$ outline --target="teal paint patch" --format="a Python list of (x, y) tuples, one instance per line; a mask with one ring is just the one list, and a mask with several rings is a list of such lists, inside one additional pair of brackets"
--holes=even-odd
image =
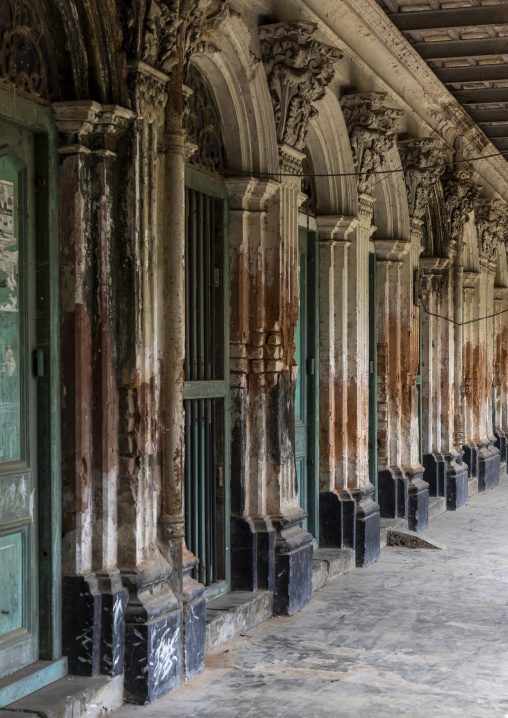
[(17, 172), (8, 159), (4, 158), (0, 162), (0, 463), (16, 461), (21, 459), (20, 437), (21, 433), (21, 393), (19, 299), (19, 243), (17, 213), (19, 207), (17, 185)]
[(40, 689), (66, 676), (67, 674), (67, 658), (62, 658), (51, 662), (40, 661), (8, 678), (0, 680), (0, 709), (10, 705), (15, 702)]
[(6, 635), (21, 628), (23, 624), (23, 607), (24, 603), (23, 596), (23, 537), (21, 531), (0, 537), (0, 583), (2, 587), (0, 598), (0, 644)]

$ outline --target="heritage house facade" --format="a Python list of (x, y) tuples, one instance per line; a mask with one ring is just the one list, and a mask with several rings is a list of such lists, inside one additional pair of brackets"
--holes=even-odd
[(361, 0), (264, 1), (220, 0), (0, 0), (0, 349), (0, 680), (0, 708), (66, 674), (110, 677), (111, 705), (152, 702), (203, 670), (211, 603), (238, 591), (264, 601), (265, 614), (293, 614), (311, 601), (315, 553), (326, 548), (365, 568), (379, 557), (382, 527), (391, 524), (422, 532), (428, 525), (430, 506), (459, 511), (472, 491), (493, 489), (505, 475), (508, 422), (508, 165), (502, 153), (508, 149), (507, 5)]

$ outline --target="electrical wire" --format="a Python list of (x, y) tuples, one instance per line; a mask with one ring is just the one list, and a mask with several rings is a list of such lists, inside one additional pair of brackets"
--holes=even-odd
[(426, 307), (422, 297), (420, 294), (419, 298), (422, 306), (425, 312), (430, 316), (442, 319), (457, 326), (462, 326), (480, 321), (486, 320), (500, 315), (504, 313), (508, 312), (508, 309), (503, 310), (501, 311), (487, 316), (474, 319), (463, 322), (458, 322), (448, 317), (431, 312)]

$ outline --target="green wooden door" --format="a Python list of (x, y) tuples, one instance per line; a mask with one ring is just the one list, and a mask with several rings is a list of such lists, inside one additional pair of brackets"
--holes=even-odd
[(33, 134), (16, 126), (0, 122), (1, 145), (0, 150), (0, 677), (8, 675), (36, 661), (39, 655), (38, 640), (37, 482), (37, 387), (32, 362), (36, 342), (35, 251), (35, 139)]
[(318, 521), (319, 492), (318, 479), (318, 438), (317, 434), (318, 408), (318, 321), (317, 233), (303, 227), (299, 227), (299, 307), (298, 320), (295, 331), (295, 361), (299, 368), (297, 376), (295, 399), (295, 453), (296, 469), (300, 506), (310, 514), (303, 526), (317, 539), (319, 530)]

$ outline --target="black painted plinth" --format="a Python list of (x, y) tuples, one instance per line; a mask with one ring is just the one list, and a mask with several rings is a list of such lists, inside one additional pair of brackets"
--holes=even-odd
[(93, 676), (99, 673), (100, 665), (101, 615), (101, 598), (98, 579), (94, 574), (87, 576), (64, 576), (62, 582), (62, 652), (68, 659), (69, 674), (84, 676)]
[(191, 576), (193, 569), (199, 564), (199, 560), (187, 550), (184, 554), (183, 571), (183, 621), (184, 641), (183, 645), (184, 655), (184, 671), (186, 681), (204, 670), (206, 639), (206, 601), (203, 595), (205, 587)]
[(500, 481), (500, 451), (492, 444), (478, 448), (478, 487), (479, 491), (486, 491), (491, 489), (498, 485)]
[(468, 473), (470, 478), (474, 477), (478, 478), (479, 473), (478, 462), (478, 445), (472, 442), (471, 443), (463, 445), (463, 459), (468, 469)]
[(350, 492), (346, 491), (337, 492), (333, 491), (319, 493), (319, 547), (324, 548), (355, 548), (356, 544), (356, 501)]
[(406, 474), (409, 480), (408, 487), (408, 529), (414, 531), (422, 531), (428, 528), (429, 489), (428, 483), (423, 480), (423, 468), (419, 470), (406, 470)]
[(452, 511), (457, 510), (467, 504), (468, 500), (468, 481), (469, 477), (467, 465), (462, 462), (460, 454), (445, 454), (446, 466), (446, 502), (447, 510)]
[(378, 500), (380, 508), (380, 515), (384, 518), (408, 518), (408, 489), (409, 479), (401, 469), (387, 469), (378, 472)]
[(167, 566), (153, 566), (145, 571), (138, 573), (123, 573), (123, 580), (129, 591), (129, 598), (126, 610), (125, 635), (125, 668), (124, 689), (125, 699), (130, 703), (147, 704), (165, 695), (180, 685), (183, 680), (183, 612), (168, 584), (169, 575)]
[(269, 518), (255, 518), (255, 519), (235, 517), (231, 521), (231, 585), (233, 591), (239, 591), (274, 590), (275, 562), (275, 547), (276, 531)]
[(128, 591), (124, 588), (119, 571), (112, 574), (97, 574), (101, 596), (101, 627), (100, 650), (100, 673), (113, 676), (122, 675), (124, 668), (125, 613), (128, 597)]
[(446, 487), (447, 463), (444, 454), (436, 452), (423, 455), (423, 464), (424, 470), (423, 479), (429, 484), (429, 495), (433, 497), (446, 496)]
[(312, 563), (313, 553), (312, 536), (300, 526), (307, 516), (306, 512), (299, 512), (291, 516), (274, 519), (273, 522), (277, 532), (277, 537), (275, 543), (275, 574), (274, 597), (274, 614), (292, 615), (310, 602), (312, 594)]
[(375, 491), (375, 487), (371, 485), (357, 491), (352, 492), (356, 503), (356, 543), (355, 548), (356, 566), (361, 567), (368, 566), (377, 560), (380, 555), (380, 512), (379, 505), (373, 499)]
[(505, 432), (499, 429), (494, 432), (496, 438), (495, 445), (498, 449), (500, 453), (500, 462), (506, 464), (507, 460), (507, 438)]

